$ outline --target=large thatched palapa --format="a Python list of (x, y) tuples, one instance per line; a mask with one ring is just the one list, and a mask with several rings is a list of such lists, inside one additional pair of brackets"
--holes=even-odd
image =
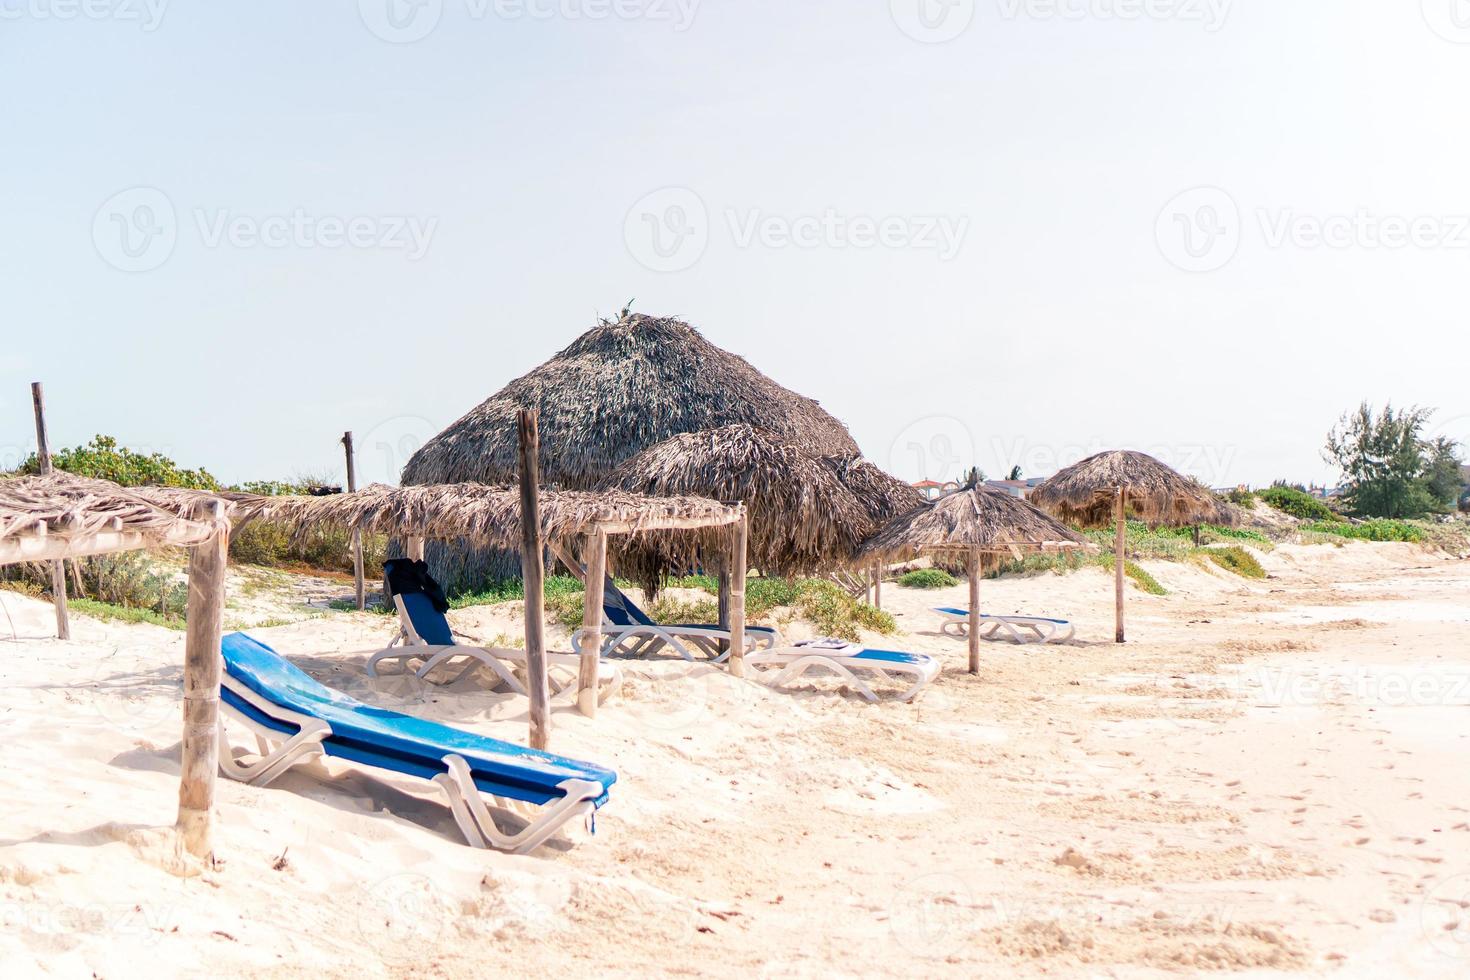
[(1133, 515), (1152, 525), (1186, 525), (1204, 522), (1235, 523), (1235, 511), (1197, 481), (1182, 475), (1153, 457), (1140, 452), (1122, 450), (1099, 453), (1062, 470), (1032, 491), (1031, 501), (1063, 519), (1089, 527), (1115, 525), (1115, 642), (1125, 643), (1124, 609), (1126, 550), (1126, 516)]
[(818, 456), (779, 440), (775, 435), (744, 423), (700, 432), (677, 435), (631, 458), (603, 483), (606, 488), (658, 496), (696, 495), (745, 504), (751, 516), (751, 565), (768, 574), (787, 575), (821, 573), (850, 564), (864, 538), (900, 509), (908, 510), (920, 502), (918, 494), (866, 462)]
[(980, 616), (978, 582), (986, 556), (1019, 556), (1029, 552), (1091, 548), (1089, 541), (1030, 504), (1002, 490), (981, 485), (967, 487), (893, 519), (863, 546), (859, 559), (869, 563), (902, 561), (924, 554), (964, 557), (970, 584), (970, 673), (980, 672)]
[[(592, 489), (613, 474), (621, 463), (675, 435), (742, 423), (760, 427), (784, 442), (838, 456), (858, 456), (859, 450), (844, 426), (813, 401), (788, 390), (760, 373), (742, 358), (713, 345), (682, 320), (634, 314), (600, 324), (538, 368), (517, 379), (424, 445), (408, 462), (401, 477), (405, 485), (474, 482), (492, 484), (513, 483), (517, 478), (517, 410), (526, 407), (539, 411), (540, 464), (543, 483), (570, 489)], [(469, 587), (497, 574), (513, 573), (513, 562), (498, 561), (484, 550), (450, 546), (430, 548), (427, 559), (441, 581)]]

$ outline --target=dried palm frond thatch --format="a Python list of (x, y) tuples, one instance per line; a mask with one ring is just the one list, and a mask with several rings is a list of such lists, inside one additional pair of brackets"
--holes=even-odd
[(875, 529), (897, 516), (911, 512), (923, 503), (925, 498), (917, 489), (882, 470), (862, 457), (827, 455), (822, 457), (823, 463), (835, 472), (840, 480), (857, 498), (864, 507), (873, 523)]
[[(673, 437), (635, 456), (604, 482), (606, 488), (660, 497), (692, 494), (745, 504), (750, 516), (749, 556), (751, 565), (765, 573), (787, 575), (821, 573), (849, 564), (864, 537), (879, 526), (872, 514), (885, 512), (889, 499), (880, 492), (865, 500), (841, 478), (842, 467), (784, 442), (773, 434), (742, 423)], [(859, 489), (868, 490), (880, 482), (865, 472)]]
[(509, 484), (517, 478), (517, 409), (530, 408), (538, 410), (542, 477), (547, 484), (583, 490), (595, 486), (621, 462), (671, 436), (742, 422), (768, 429), (779, 438), (817, 451), (856, 455), (858, 450), (844, 426), (815, 402), (778, 385), (741, 358), (710, 343), (688, 324), (677, 319), (631, 314), (614, 322), (604, 321), (535, 370), (515, 380), (420, 448), (409, 460), (401, 476), (404, 484), (476, 482)]
[(1029, 497), (1033, 503), (1062, 519), (1086, 526), (1104, 526), (1113, 522), (1117, 489), (1123, 488), (1128, 513), (1152, 525), (1184, 525), (1204, 522), (1234, 523), (1234, 511), (1207, 488), (1191, 478), (1182, 475), (1156, 459), (1141, 452), (1120, 450), (1097, 454), (1064, 469), (1034, 489)]
[(924, 554), (956, 554), (977, 553), (998, 555), (1092, 547), (1086, 539), (1019, 497), (1002, 490), (981, 485), (954, 492), (893, 519), (862, 546), (860, 557), (866, 563), (903, 561)]
[(82, 478), (63, 473), (0, 480), (0, 554), (14, 554), (14, 560), (24, 560), (44, 546), (55, 548), (57, 540), (67, 543), (69, 554), (82, 555), (107, 543), (107, 550), (132, 549), (194, 544), (208, 539), (216, 530), (207, 523), (188, 520), (176, 513), (158, 507), (131, 490), (105, 480)]

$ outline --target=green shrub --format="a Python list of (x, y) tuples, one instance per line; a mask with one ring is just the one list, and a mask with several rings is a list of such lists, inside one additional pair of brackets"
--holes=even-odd
[[(119, 446), (115, 438), (98, 434), (87, 445), (60, 450), (52, 455), (54, 468), (79, 476), (109, 480), (124, 486), (156, 485), (214, 491), (220, 489), (218, 481), (204, 469), (181, 469), (175, 462), (160, 453), (144, 454)], [(20, 466), (20, 472), (31, 475), (39, 472), (39, 459), (33, 454)]]
[(1256, 494), (1250, 489), (1241, 487), (1230, 491), (1225, 498), (1231, 503), (1247, 509), (1252, 509), (1256, 501)]
[(658, 623), (668, 625), (678, 625), (713, 624), (718, 622), (719, 610), (717, 601), (706, 599), (692, 601), (676, 598), (665, 591), (650, 606), (647, 611), (648, 615)]
[(1254, 579), (1266, 579), (1266, 572), (1259, 562), (1249, 551), (1237, 545), (1224, 548), (1216, 548), (1202, 549), (1204, 556), (1218, 565), (1241, 576)]
[(1315, 535), (1327, 535), (1356, 540), (1379, 542), (1397, 542), (1422, 543), (1429, 537), (1424, 528), (1410, 522), (1390, 519), (1376, 519), (1357, 524), (1342, 522), (1311, 522), (1299, 528), (1302, 532)]
[(1318, 499), (1296, 488), (1284, 486), (1272, 486), (1258, 492), (1258, 496), (1268, 504), (1278, 510), (1303, 520), (1328, 522), (1341, 521), (1340, 517)]
[(959, 581), (956, 577), (945, 571), (935, 568), (913, 570), (903, 575), (897, 580), (899, 585), (906, 588), (921, 589), (937, 589), (951, 587), (958, 585)]
[[(1141, 590), (1151, 595), (1162, 596), (1168, 595), (1168, 591), (1148, 572), (1139, 565), (1130, 560), (1125, 560), (1124, 571), (1127, 578), (1134, 582), (1135, 586)], [(1115, 566), (1115, 558), (1110, 552), (1098, 556), (1098, 564), (1111, 574)]]

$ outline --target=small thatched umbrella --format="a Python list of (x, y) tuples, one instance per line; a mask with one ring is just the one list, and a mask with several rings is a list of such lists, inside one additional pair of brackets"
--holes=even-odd
[(894, 519), (868, 541), (861, 550), (862, 559), (888, 562), (909, 559), (922, 553), (964, 555), (970, 584), (969, 637), (970, 673), (980, 672), (980, 631), (979, 582), (983, 556), (1091, 547), (1087, 540), (1022, 499), (1004, 491), (982, 485), (971, 485)]
[(1110, 451), (1094, 455), (1064, 469), (1031, 491), (1031, 501), (1062, 519), (1091, 527), (1102, 527), (1113, 521), (1116, 526), (1115, 549), (1116, 642), (1125, 643), (1124, 612), (1126, 518), (1130, 513), (1151, 525), (1181, 526), (1203, 522), (1233, 523), (1233, 513), (1207, 488), (1148, 455), (1134, 451)]
[(603, 483), (603, 488), (653, 496), (700, 496), (747, 505), (752, 530), (749, 545), (752, 564), (764, 573), (786, 575), (822, 573), (850, 564), (863, 540), (889, 518), (919, 502), (893, 489), (900, 482), (860, 459), (829, 460), (782, 441), (775, 435), (743, 423), (673, 437), (628, 460)]

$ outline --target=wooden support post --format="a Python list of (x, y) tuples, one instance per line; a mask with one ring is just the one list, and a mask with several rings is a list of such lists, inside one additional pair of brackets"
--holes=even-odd
[[(726, 555), (722, 554), (712, 559), (718, 587), (718, 605), (717, 624), (720, 629), (728, 631), (730, 627), (730, 564)], [(720, 639), (715, 645), (722, 654), (729, 649), (729, 641)]]
[[(176, 827), (184, 849), (198, 858), (209, 859), (212, 853), (212, 816), (215, 782), (219, 766), (219, 731), (218, 710), (221, 672), (221, 629), (224, 606), (228, 543), (228, 531), (221, 522), (218, 533), (207, 541), (191, 547), (189, 558), (183, 704), (183, 732), (179, 805)], [(221, 501), (211, 499), (198, 502), (190, 515), (195, 521), (222, 522)]]
[(416, 561), (423, 561), (425, 554), (425, 539), (421, 536), (410, 536), (405, 541), (405, 556), (410, 559)]
[(534, 749), (545, 750), (549, 744), (549, 697), (545, 641), (543, 543), (539, 505), (539, 442), (537, 411), (522, 409), (518, 411), (518, 429), (522, 540), (521, 551), (525, 604), (524, 615), (530, 719), (529, 745)]
[(874, 600), (873, 604), (877, 609), (882, 610), (881, 602), (882, 566), (877, 564), (873, 569), (874, 596)]
[(981, 568), (980, 551), (972, 549), (967, 557), (967, 572), (969, 580), (969, 628), (968, 632), (969, 656), (969, 672), (973, 675), (978, 675), (980, 671), (980, 623), (981, 617), (979, 591)]
[(1116, 629), (1115, 642), (1119, 644), (1125, 643), (1125, 621), (1124, 617), (1125, 595), (1126, 538), (1126, 490), (1120, 485), (1116, 490), (1115, 535), (1115, 617)]
[(607, 533), (599, 529), (587, 537), (583, 556), (586, 563), (583, 630), (580, 646), (577, 701), (580, 712), (589, 719), (596, 716), (599, 692), (599, 667), (602, 638), (601, 631), (607, 567)]
[[(353, 560), (356, 609), (360, 611), (365, 610), (365, 595), (364, 566), (361, 528), (353, 527), (351, 534), (351, 545)], [(349, 494), (357, 490), (355, 471), (355, 457), (352, 431), (347, 431), (341, 440), (345, 450), (347, 487)]]
[(730, 652), (728, 660), (732, 676), (744, 677), (744, 667), (746, 611), (745, 602), (747, 575), (747, 555), (749, 531), (748, 514), (742, 513), (741, 520), (731, 527), (731, 553), (726, 565), (730, 580), (729, 611)]
[[(32, 390), (37, 442), (37, 456), (40, 475), (49, 476), (53, 471), (44, 412), (43, 388), (41, 382), (33, 382)], [(63, 560), (57, 559), (52, 562), (52, 592), (59, 639), (70, 640), (69, 618), (67, 605), (66, 574)]]

